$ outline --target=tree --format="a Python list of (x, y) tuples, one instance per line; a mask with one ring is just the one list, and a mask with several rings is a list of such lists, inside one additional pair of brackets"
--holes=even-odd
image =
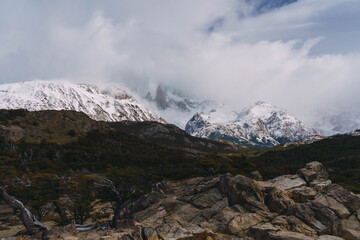
[[(150, 182), (146, 181), (141, 178), (141, 184), (138, 179), (138, 181), (134, 181), (134, 179), (130, 179), (119, 174), (115, 180), (116, 184), (111, 180), (107, 178), (103, 179), (101, 183), (95, 182), (95, 185), (99, 187), (105, 187), (108, 191), (109, 189), (112, 196), (110, 200), (114, 201), (113, 207), (114, 215), (112, 221), (112, 227), (116, 227), (118, 220), (131, 218), (131, 214), (133, 213), (134, 203), (136, 199), (145, 194), (147, 190), (146, 188), (150, 186)], [(103, 194), (102, 196), (103, 200), (109, 200)], [(128, 168), (127, 168), (128, 172), (133, 172)]]
[(38, 221), (34, 215), (24, 206), (22, 202), (18, 200), (14, 197), (9, 195), (6, 190), (6, 187), (0, 185), (0, 196), (8, 205), (14, 209), (14, 211), (19, 213), (19, 217), (23, 223), (27, 231), (30, 235), (35, 235), (40, 232), (45, 230), (45, 232), (49, 230), (47, 226)]

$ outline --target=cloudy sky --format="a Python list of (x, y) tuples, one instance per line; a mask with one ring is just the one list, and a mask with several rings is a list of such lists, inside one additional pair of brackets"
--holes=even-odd
[(116, 82), (138, 90), (141, 95), (154, 90), (159, 82), (182, 89), (199, 97), (221, 101), (240, 109), (258, 100), (264, 100), (300, 114), (310, 107), (332, 107), (352, 111), (360, 111), (360, 0), (180, 0), (108, 0), (104, 1), (90, 0), (51, 0), (0, 0), (0, 83), (28, 81), (36, 79), (60, 79), (97, 84)]

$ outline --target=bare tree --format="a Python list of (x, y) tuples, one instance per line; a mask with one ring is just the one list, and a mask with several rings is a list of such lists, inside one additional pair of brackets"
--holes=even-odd
[(124, 182), (121, 183), (121, 187), (117, 188), (116, 188), (114, 184), (111, 180), (104, 178), (101, 184), (96, 182), (94, 183), (96, 186), (109, 188), (108, 189), (116, 196), (115, 203), (113, 206), (114, 215), (112, 221), (112, 227), (116, 227), (117, 222), (118, 220), (130, 217), (132, 204), (131, 205), (132, 200), (131, 197), (127, 196), (127, 192), (135, 193), (136, 190), (128, 184)]
[(0, 185), (0, 196), (8, 205), (14, 209), (14, 211), (19, 213), (19, 217), (23, 223), (27, 231), (30, 235), (35, 235), (40, 232), (43, 231), (47, 231), (49, 230), (47, 226), (38, 221), (34, 215), (24, 206), (22, 202), (18, 200), (14, 197), (9, 195), (6, 190), (6, 187), (4, 187)]

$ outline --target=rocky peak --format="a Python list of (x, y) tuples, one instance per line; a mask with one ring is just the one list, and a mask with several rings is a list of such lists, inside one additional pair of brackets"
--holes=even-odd
[(163, 108), (161, 109), (166, 109), (168, 106), (166, 97), (166, 93), (163, 89), (161, 85), (160, 84), (157, 88), (156, 93), (155, 99), (154, 99), (158, 107)]
[(152, 96), (150, 92), (148, 92), (144, 98), (146, 100), (150, 102), (154, 100), (153, 99)]

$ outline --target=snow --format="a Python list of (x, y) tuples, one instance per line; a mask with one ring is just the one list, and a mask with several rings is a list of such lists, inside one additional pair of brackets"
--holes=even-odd
[(240, 145), (261, 146), (274, 146), (282, 143), (296, 141), (305, 139), (321, 137), (320, 133), (314, 129), (306, 126), (300, 121), (293, 116), (289, 114), (284, 110), (265, 102), (257, 102), (252, 106), (241, 111), (234, 120), (233, 111), (227, 111), (228, 115), (224, 114), (216, 115), (216, 111), (210, 112), (208, 115), (204, 114), (195, 114), (193, 118), (187, 123), (185, 130), (190, 134), (197, 137), (210, 138), (220, 138), (228, 140)]
[(162, 118), (151, 112), (138, 101), (118, 86), (113, 86), (103, 89), (87, 84), (79, 84), (63, 81), (47, 81), (37, 80), (26, 82), (0, 85), (0, 109), (18, 109), (22, 108), (30, 111), (45, 110), (73, 110), (85, 113), (90, 117), (96, 120), (109, 121), (119, 121), (123, 120), (138, 121), (154, 121), (165, 122)]
[(339, 110), (335, 109), (325, 109), (317, 111), (318, 116), (316, 121), (312, 124), (318, 129), (328, 136), (337, 134), (341, 134), (348, 133), (360, 128), (360, 113), (354, 112), (343, 112)]

